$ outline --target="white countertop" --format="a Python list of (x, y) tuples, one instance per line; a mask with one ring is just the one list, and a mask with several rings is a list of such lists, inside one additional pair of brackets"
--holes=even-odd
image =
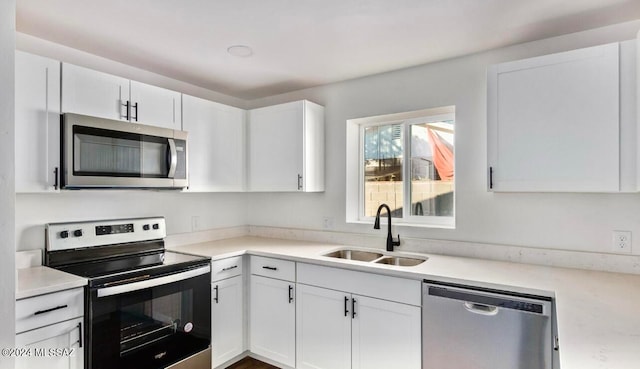
[(174, 250), (210, 257), (215, 260), (246, 253), (254, 255), (271, 256), (293, 260), (415, 279), (430, 279), (468, 284), (476, 286), (506, 288), (515, 291), (555, 296), (560, 347), (561, 369), (640, 369), (640, 275), (612, 273), (540, 266), (429, 254), (426, 262), (414, 267), (402, 267), (374, 264), (326, 257), (321, 255), (335, 249), (347, 246), (287, 240), (252, 237), (240, 237), (231, 239), (175, 247)]
[(17, 270), (17, 278), (16, 299), (21, 299), (83, 286), (87, 284), (87, 279), (44, 266), (36, 266)]

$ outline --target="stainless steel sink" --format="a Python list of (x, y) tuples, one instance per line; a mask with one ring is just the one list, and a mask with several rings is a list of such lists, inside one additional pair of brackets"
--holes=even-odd
[(376, 260), (384, 255), (380, 253), (358, 250), (343, 249), (345, 250), (338, 250), (324, 255), (324, 256), (345, 259), (361, 261), (370, 262)]
[(403, 257), (386, 256), (375, 261), (376, 263), (383, 264), (399, 266), (415, 266), (420, 264), (426, 261), (426, 259)]

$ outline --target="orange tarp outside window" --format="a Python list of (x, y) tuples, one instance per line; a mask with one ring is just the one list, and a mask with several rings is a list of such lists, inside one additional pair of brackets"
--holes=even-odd
[(451, 148), (442, 140), (440, 136), (431, 129), (427, 129), (428, 133), (428, 138), (432, 151), (434, 165), (439, 175), (442, 180), (452, 180), (454, 176), (454, 155)]

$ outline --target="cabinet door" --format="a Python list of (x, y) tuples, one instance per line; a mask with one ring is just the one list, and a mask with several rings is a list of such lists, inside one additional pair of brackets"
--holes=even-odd
[(80, 343), (81, 338), (84, 337), (83, 326), (83, 318), (78, 318), (26, 332), (16, 335), (16, 347), (31, 349), (30, 355), (17, 357), (15, 363), (17, 369), (80, 369), (84, 368), (84, 356), (83, 347)]
[(189, 133), (189, 191), (202, 192), (225, 191), (244, 191), (245, 155), (245, 111), (234, 107), (228, 106), (186, 95), (183, 95), (183, 129)]
[(488, 149), (490, 172), (489, 186), (493, 191), (616, 192), (620, 189), (620, 152), (619, 45), (616, 43), (495, 65), (490, 68), (488, 74)]
[(244, 334), (243, 317), (244, 313), (243, 296), (243, 276), (236, 276), (213, 284), (212, 299), (212, 362), (214, 368), (244, 352)]
[(60, 160), (60, 62), (39, 56), (17, 51), (15, 67), (15, 122), (16, 188), (16, 192), (44, 192), (56, 190), (55, 185), (57, 181), (56, 175)]
[(350, 295), (342, 292), (300, 284), (297, 287), (296, 318), (296, 369), (349, 369), (351, 365), (351, 303)]
[(261, 356), (290, 367), (295, 367), (295, 288), (294, 283), (258, 276), (251, 275), (250, 327), (250, 351)]
[(182, 130), (181, 123), (181, 93), (135, 81), (130, 81), (131, 90), (131, 121), (148, 125), (178, 130)]
[(301, 178), (303, 174), (304, 149), (303, 145), (304, 139), (303, 135), (304, 129), (303, 102), (299, 101), (280, 105), (251, 110), (249, 114), (248, 133), (248, 149), (249, 155), (248, 170), (249, 191), (301, 191)]
[(385, 369), (392, 368), (421, 369), (421, 311), (420, 307), (366, 297), (357, 295), (353, 295), (356, 316), (352, 322), (352, 369)]
[(68, 112), (118, 120), (128, 120), (127, 110), (123, 104), (126, 104), (129, 99), (129, 80), (124, 78), (65, 63), (62, 63), (62, 113)]

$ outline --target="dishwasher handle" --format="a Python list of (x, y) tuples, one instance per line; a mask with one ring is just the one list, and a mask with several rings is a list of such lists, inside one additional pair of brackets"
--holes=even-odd
[(473, 313), (488, 316), (493, 316), (497, 315), (499, 311), (497, 307), (489, 305), (481, 304), (466, 301), (468, 302), (463, 303), (465, 309), (470, 312)]

